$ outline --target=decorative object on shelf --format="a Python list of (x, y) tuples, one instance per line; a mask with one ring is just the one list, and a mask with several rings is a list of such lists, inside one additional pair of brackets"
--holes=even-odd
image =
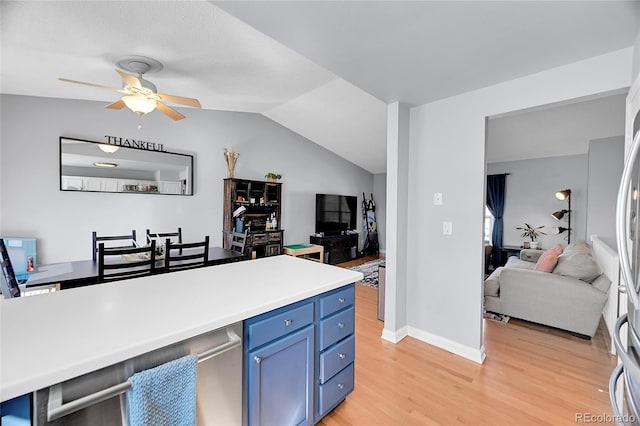
[(239, 156), (239, 153), (236, 152), (232, 150), (225, 148), (224, 155), (227, 162), (228, 168), (228, 177), (234, 177), (234, 172), (236, 163)]
[(565, 217), (566, 214), (567, 218), (568, 226), (567, 228), (559, 226), (553, 227), (553, 234), (561, 234), (567, 231), (567, 243), (570, 244), (571, 242), (570, 238), (571, 230), (571, 195), (572, 191), (569, 189), (563, 190), (555, 193), (556, 198), (560, 200), (567, 200), (568, 204), (568, 208), (554, 212), (552, 216), (555, 220), (559, 221)]
[(282, 175), (276, 173), (270, 172), (265, 175), (265, 178), (270, 182), (275, 182), (280, 179), (281, 179)]
[(538, 248), (538, 243), (536, 240), (539, 235), (547, 235), (540, 230), (545, 226), (533, 227), (525, 222), (524, 227), (518, 227), (515, 229), (523, 231), (520, 237), (526, 238), (530, 238), (529, 248)]

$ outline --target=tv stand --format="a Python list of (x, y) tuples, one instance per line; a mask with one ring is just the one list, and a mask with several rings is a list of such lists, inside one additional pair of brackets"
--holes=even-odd
[[(355, 234), (335, 235), (320, 237), (313, 235), (310, 236), (310, 243), (324, 246), (324, 259), (325, 263), (334, 264), (345, 262), (353, 259), (357, 257), (358, 249), (358, 242), (359, 236), (356, 232)], [(352, 248), (355, 248), (355, 254), (352, 258)]]

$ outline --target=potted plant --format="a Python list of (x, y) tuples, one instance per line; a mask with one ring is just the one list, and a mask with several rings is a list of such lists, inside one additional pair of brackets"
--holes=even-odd
[(530, 248), (538, 249), (538, 243), (536, 240), (539, 235), (547, 235), (540, 230), (545, 226), (533, 227), (525, 222), (524, 227), (518, 227), (515, 229), (523, 231), (520, 237), (526, 238), (530, 238), (531, 242), (529, 244)]
[(275, 182), (281, 178), (283, 176), (281, 175), (276, 173), (270, 172), (265, 175), (265, 178), (270, 182)]

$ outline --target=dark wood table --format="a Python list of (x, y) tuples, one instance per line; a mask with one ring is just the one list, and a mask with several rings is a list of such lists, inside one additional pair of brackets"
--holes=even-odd
[[(60, 290), (90, 285), (97, 284), (98, 270), (98, 261), (88, 260), (75, 261), (41, 265), (37, 266), (26, 283), (20, 286), (29, 289), (40, 287), (50, 286), (59, 284)], [(239, 261), (246, 259), (243, 255), (237, 252), (219, 247), (209, 247), (209, 259), (206, 266), (217, 265)]]

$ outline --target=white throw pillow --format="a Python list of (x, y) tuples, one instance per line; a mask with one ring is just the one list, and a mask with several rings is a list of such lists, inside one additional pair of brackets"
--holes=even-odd
[(590, 253), (576, 251), (568, 253), (564, 253), (558, 257), (558, 262), (552, 273), (556, 274), (573, 277), (587, 282), (591, 282), (601, 274), (601, 269)]

